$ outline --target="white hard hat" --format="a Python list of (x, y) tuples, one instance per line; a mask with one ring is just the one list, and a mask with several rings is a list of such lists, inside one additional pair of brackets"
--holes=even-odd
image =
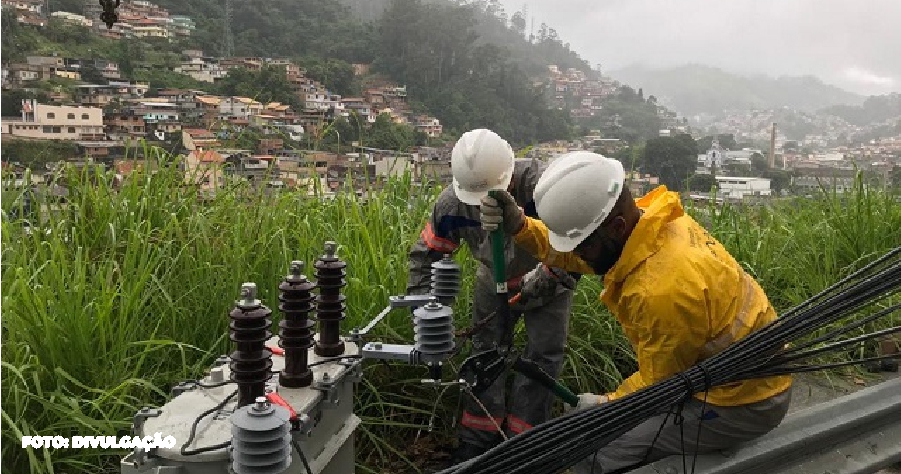
[(621, 194), (625, 177), (624, 169), (620, 162), (595, 153), (584, 151), (578, 151), (562, 155), (550, 164), (539, 179), (534, 192), (536, 211), (540, 219), (548, 227), (550, 244), (558, 252), (570, 252), (596, 230), (607, 217)]
[(490, 190), (501, 189), (507, 189), (512, 179), (514, 167), (514, 152), (508, 143), (494, 132), (486, 129), (477, 129), (464, 133), (456, 143), (452, 152), (451, 163), (454, 190), (459, 200), (470, 205), (479, 205), (482, 198), (486, 196)]

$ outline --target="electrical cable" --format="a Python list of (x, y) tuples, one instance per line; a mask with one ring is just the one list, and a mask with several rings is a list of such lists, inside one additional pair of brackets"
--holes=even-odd
[(203, 412), (197, 416), (192, 424), (189, 436), (187, 440), (182, 446), (180, 450), (180, 454), (186, 456), (194, 455), (225, 448), (231, 445), (231, 441), (227, 441), (219, 444), (205, 447), (188, 450), (187, 447), (193, 440), (196, 434), (196, 429), (201, 419), (220, 410), (234, 398), (238, 393), (238, 389), (233, 392), (215, 406)]
[(361, 359), (363, 355), (356, 354), (352, 354), (354, 355), (340, 356), (334, 357), (321, 359), (311, 363), (306, 364), (309, 367), (313, 367), (324, 364), (349, 359)]
[(307, 459), (299, 445), (299, 443), (292, 438), (292, 444), (295, 450), (296, 450), (307, 473), (308, 474), (314, 474)]
[[(853, 365), (889, 358), (901, 358), (897, 355), (864, 358), (845, 362), (819, 365), (793, 365), (798, 361), (901, 331), (897, 326), (842, 340), (833, 339), (866, 324), (899, 313), (899, 305), (890, 305), (875, 313), (839, 327), (793, 348), (789, 345), (862, 311), (883, 299), (898, 293), (901, 286), (901, 247), (898, 247), (781, 315), (778, 319), (737, 341), (719, 353), (684, 371), (616, 400), (578, 412), (571, 412), (537, 426), (496, 446), (482, 455), (445, 470), (439, 474), (485, 473), (502, 474), (544, 472), (555, 473), (568, 469), (643, 422), (691, 400), (699, 392), (708, 392), (710, 388), (749, 379)], [(706, 398), (701, 406), (703, 415)], [(699, 427), (704, 418), (699, 416)]]

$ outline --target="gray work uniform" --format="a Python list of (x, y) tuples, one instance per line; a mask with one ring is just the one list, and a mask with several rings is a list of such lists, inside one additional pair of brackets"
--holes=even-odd
[[(493, 277), (490, 234), (480, 226), (479, 207), (465, 204), (457, 198), (452, 186), (447, 186), (436, 200), (431, 216), (409, 254), (408, 294), (428, 294), (432, 263), (453, 252), (465, 241), (479, 263), (473, 293), (473, 325), (492, 314), (499, 306)], [(479, 398), (492, 417), (467, 395), (460, 427), (460, 440), (482, 447), (490, 447), (500, 441), (498, 426), (505, 430), (508, 437), (526, 430), (549, 419), (555, 396), (544, 387), (516, 373), (513, 385), (513, 396), (508, 410), (505, 401), (505, 377), (500, 377)], [(542, 301), (523, 301), (511, 306), (512, 318), (523, 317), (528, 339), (523, 356), (535, 362), (556, 379), (562, 370), (573, 292), (558, 282), (555, 295)], [(528, 216), (536, 217), (532, 193), (547, 164), (539, 160), (519, 159), (515, 163), (512, 195)], [(515, 245), (511, 236), (506, 236), (506, 273), (510, 287), (518, 288), (519, 279), (541, 263), (528, 252)], [(495, 317), (472, 337), (474, 354), (489, 349), (502, 341), (503, 322), (501, 317)], [(512, 331), (513, 321), (505, 325)]]
[(788, 410), (791, 397), (791, 389), (764, 400), (746, 405), (724, 407), (707, 405), (694, 397), (682, 406), (680, 423), (676, 422), (674, 414), (657, 416), (650, 418), (599, 450), (592, 456), (573, 466), (573, 474), (601, 474), (622, 473), (669, 456), (685, 454), (690, 463), (695, 453), (703, 454), (732, 448), (743, 442), (755, 439), (776, 428), (782, 421)]

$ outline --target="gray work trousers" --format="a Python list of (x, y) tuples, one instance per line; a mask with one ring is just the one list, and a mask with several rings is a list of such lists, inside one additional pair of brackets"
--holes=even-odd
[[(497, 427), (502, 429), (509, 438), (549, 419), (555, 398), (554, 394), (546, 388), (516, 372), (513, 382), (511, 398), (508, 410), (506, 400), (506, 373), (499, 377), (478, 397), (484, 409), (470, 395), (465, 395), (464, 411), (459, 430), (459, 440), (488, 449), (502, 440)], [(557, 294), (542, 301), (525, 302), (511, 306), (511, 320), (506, 326), (511, 332), (518, 317), (524, 318), (527, 340), (522, 356), (536, 363), (552, 377), (557, 378), (561, 372), (564, 359), (573, 292), (559, 286)], [(479, 267), (473, 291), (473, 325), (495, 312), (499, 302), (490, 269)], [(472, 353), (475, 354), (501, 344), (502, 339), (502, 318), (498, 315), (472, 336)], [(511, 290), (510, 298), (515, 293)]]
[[(791, 395), (791, 388), (764, 401), (741, 406), (726, 407), (706, 405), (694, 398), (685, 404), (682, 410), (683, 423), (676, 424), (674, 415), (659, 415), (644, 422), (573, 467), (574, 474), (606, 474), (639, 467), (673, 455), (684, 454), (689, 460), (695, 453), (702, 454), (728, 449), (766, 434), (780, 424), (788, 411)], [(703, 418), (701, 410), (704, 406)]]

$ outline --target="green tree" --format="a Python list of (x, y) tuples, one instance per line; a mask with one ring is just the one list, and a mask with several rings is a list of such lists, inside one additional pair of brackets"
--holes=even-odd
[(359, 86), (356, 82), (353, 66), (349, 63), (336, 59), (321, 59), (311, 56), (301, 59), (300, 63), (306, 71), (307, 76), (320, 82), (333, 93), (345, 96), (355, 95), (359, 93)]
[(643, 171), (658, 177), (661, 183), (674, 190), (682, 190), (684, 181), (696, 170), (697, 158), (697, 144), (688, 134), (681, 134), (671, 137), (659, 137), (646, 141), (642, 163)]
[(791, 172), (783, 170), (765, 170), (761, 176), (771, 180), (771, 188), (776, 194), (780, 194), (784, 191), (788, 191), (790, 187), (792, 175)]
[(275, 101), (285, 104), (291, 105), (294, 110), (299, 110), (302, 104), (299, 98), (293, 92), (283, 68), (270, 66), (263, 66), (260, 71), (251, 71), (245, 68), (238, 68), (229, 70), (228, 75), (217, 83), (217, 92), (223, 95), (248, 97), (264, 104)]
[(698, 174), (691, 176), (688, 180), (690, 191), (699, 192), (710, 192), (716, 185), (716, 178), (711, 174)]
[(49, 102), (49, 97), (46, 92), (38, 90), (14, 89), (2, 90), (2, 100), (0, 100), (0, 104), (2, 104), (2, 117), (21, 117), (21, 110), (22, 100), (27, 99), (35, 99), (40, 103), (45, 103)]
[(769, 168), (769, 164), (767, 158), (761, 154), (755, 152), (750, 156), (751, 162), (751, 169), (753, 173), (757, 176), (763, 176), (764, 172), (765, 174)]
[[(716, 137), (721, 147), (726, 150), (733, 150), (740, 149), (734, 138), (734, 134), (718, 134)], [(698, 148), (702, 154), (711, 148), (714, 135), (709, 135), (698, 140)]]

